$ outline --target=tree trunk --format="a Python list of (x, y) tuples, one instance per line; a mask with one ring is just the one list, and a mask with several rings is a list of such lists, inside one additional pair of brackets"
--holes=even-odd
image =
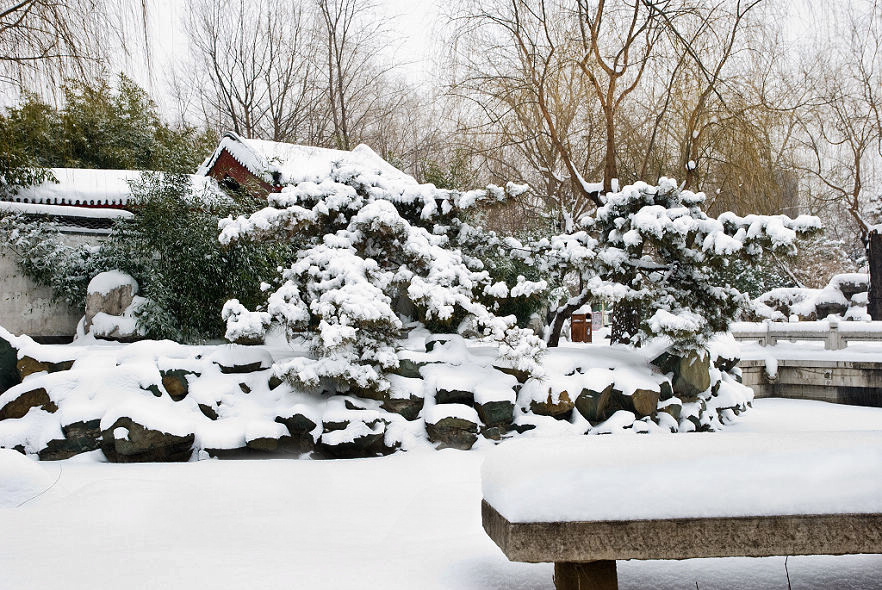
[(616, 161), (616, 154), (615, 135), (613, 114), (611, 111), (606, 114), (606, 140), (604, 162), (603, 192), (607, 193), (612, 191), (612, 180), (618, 177)]
[(571, 299), (564, 305), (558, 308), (553, 314), (553, 318), (550, 322), (550, 332), (546, 340), (547, 347), (558, 347), (561, 333), (565, 320), (571, 316), (573, 312), (587, 303), (591, 298), (590, 293), (583, 293), (576, 299)]
[(870, 232), (868, 238), (868, 261), (870, 278), (870, 282), (868, 298), (868, 313), (874, 321), (882, 321), (882, 231), (875, 229)]

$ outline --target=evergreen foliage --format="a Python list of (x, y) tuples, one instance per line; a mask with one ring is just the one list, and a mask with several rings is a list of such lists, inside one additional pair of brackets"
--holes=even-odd
[(460, 220), (459, 213), (481, 201), (505, 198), (526, 188), (513, 185), (463, 193), (414, 183), (408, 176), (379, 172), (370, 166), (338, 161), (327, 180), (294, 184), (269, 197), (269, 206), (248, 217), (229, 218), (221, 222), (220, 242), (301, 240), (294, 257), (282, 272), (278, 286), (259, 310), (250, 312), (237, 301), (228, 302), (223, 314), (228, 318), (227, 338), (234, 341), (258, 337), (273, 322), (284, 326), (290, 334), (302, 333), (310, 338), (314, 358), (294, 358), (276, 369), (297, 387), (334, 391), (352, 391), (372, 398), (389, 389), (386, 373), (398, 368), (397, 346), (404, 324), (394, 301), (409, 300), (418, 319), (435, 331), (453, 331), (467, 318), (480, 333), (500, 344), (500, 353), (518, 370), (539, 372), (537, 358), (543, 344), (531, 331), (518, 328), (516, 316), (494, 313), (498, 301), (530, 297), (547, 287), (544, 281), (534, 282), (521, 279), (511, 285), (494, 280), (482, 261), (467, 245), (497, 241), (492, 237)]
[(28, 186), (48, 179), (47, 173), (38, 169), (55, 167), (150, 170), (185, 173), (192, 173), (215, 146), (217, 138), (213, 133), (190, 126), (173, 127), (162, 121), (156, 105), (142, 89), (124, 75), (120, 75), (114, 88), (105, 79), (93, 86), (73, 80), (64, 89), (64, 106), (59, 109), (43, 102), (34, 95), (25, 95), (20, 103), (0, 116), (0, 130), (4, 138), (0, 152), (0, 191), (13, 192), (16, 186)]
[(671, 338), (673, 351), (678, 354), (702, 348), (715, 333), (724, 332), (749, 299), (732, 283), (719, 283), (720, 274), (727, 271), (734, 260), (745, 264), (758, 259), (765, 253), (795, 255), (797, 236), (820, 230), (819, 219), (807, 216), (791, 219), (784, 216), (737, 216), (728, 212), (717, 218), (708, 217), (701, 208), (705, 200), (704, 194), (679, 189), (673, 180), (662, 178), (657, 187), (638, 182), (606, 197), (594, 215), (581, 219), (582, 230), (533, 245), (532, 260), (546, 268), (561, 268), (581, 275), (583, 289), (557, 309), (554, 327), (558, 334), (564, 320), (581, 305), (601, 299), (615, 303), (611, 336), (614, 342), (638, 345), (649, 339), (661, 336)]

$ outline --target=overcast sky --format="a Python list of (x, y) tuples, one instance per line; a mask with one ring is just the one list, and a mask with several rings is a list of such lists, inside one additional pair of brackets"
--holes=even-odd
[[(188, 0), (147, 0), (149, 25), (151, 34), (152, 67), (149, 71), (144, 65), (143, 51), (144, 45), (140, 16), (134, 12), (129, 17), (131, 34), (128, 39), (129, 44), (136, 47), (128, 58), (121, 54), (118, 68), (136, 79), (138, 83), (147, 88), (162, 106), (167, 87), (166, 76), (175, 63), (187, 59), (189, 49), (185, 22)], [(439, 37), (446, 25), (442, 10), (450, 4), (450, 0), (377, 0), (381, 17), (389, 18), (391, 32), (394, 40), (395, 59), (401, 66), (401, 72), (412, 80), (431, 81), (433, 74), (433, 57), (443, 50)], [(878, 0), (767, 0), (765, 7), (771, 18), (784, 18), (786, 36), (792, 43), (795, 57), (799, 52), (799, 44), (814, 43), (817, 38), (835, 39), (841, 30), (836, 14), (850, 4), (871, 6)], [(307, 0), (277, 0), (281, 2)], [(133, 38), (138, 38), (140, 42), (132, 43)]]
[[(126, 17), (126, 28), (132, 32), (126, 41), (131, 47), (131, 55), (127, 56), (121, 54), (118, 69), (123, 70), (151, 92), (161, 103), (165, 90), (165, 74), (175, 63), (188, 58), (188, 35), (185, 27), (187, 0), (147, 0), (149, 26), (151, 37), (149, 45), (152, 56), (152, 67), (149, 72), (144, 65), (144, 49), (143, 30), (138, 19), (140, 15), (133, 13)], [(378, 16), (388, 18), (395, 43), (390, 48), (390, 59), (394, 58), (401, 66), (402, 73), (412, 79), (428, 79), (431, 75), (431, 56), (437, 48), (436, 36), (442, 25), (441, 7), (449, 3), (442, 0), (377, 0), (381, 10)]]

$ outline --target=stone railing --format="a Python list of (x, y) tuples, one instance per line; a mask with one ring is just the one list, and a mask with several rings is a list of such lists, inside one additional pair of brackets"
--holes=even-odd
[(882, 341), (882, 321), (864, 322), (838, 322), (833, 320), (786, 323), (782, 322), (770, 322), (756, 323), (738, 322), (731, 325), (730, 331), (737, 340), (758, 340), (762, 346), (774, 346), (779, 340), (796, 341), (823, 341), (826, 350), (840, 350), (845, 348), (850, 341)]

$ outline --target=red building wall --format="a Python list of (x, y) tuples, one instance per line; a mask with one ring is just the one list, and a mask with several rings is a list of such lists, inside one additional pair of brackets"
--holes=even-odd
[(279, 192), (279, 188), (269, 184), (253, 175), (250, 171), (241, 164), (224, 149), (212, 166), (209, 171), (209, 175), (220, 182), (222, 182), (228, 178), (236, 182), (239, 186), (244, 187), (254, 195), (263, 197), (272, 192)]

